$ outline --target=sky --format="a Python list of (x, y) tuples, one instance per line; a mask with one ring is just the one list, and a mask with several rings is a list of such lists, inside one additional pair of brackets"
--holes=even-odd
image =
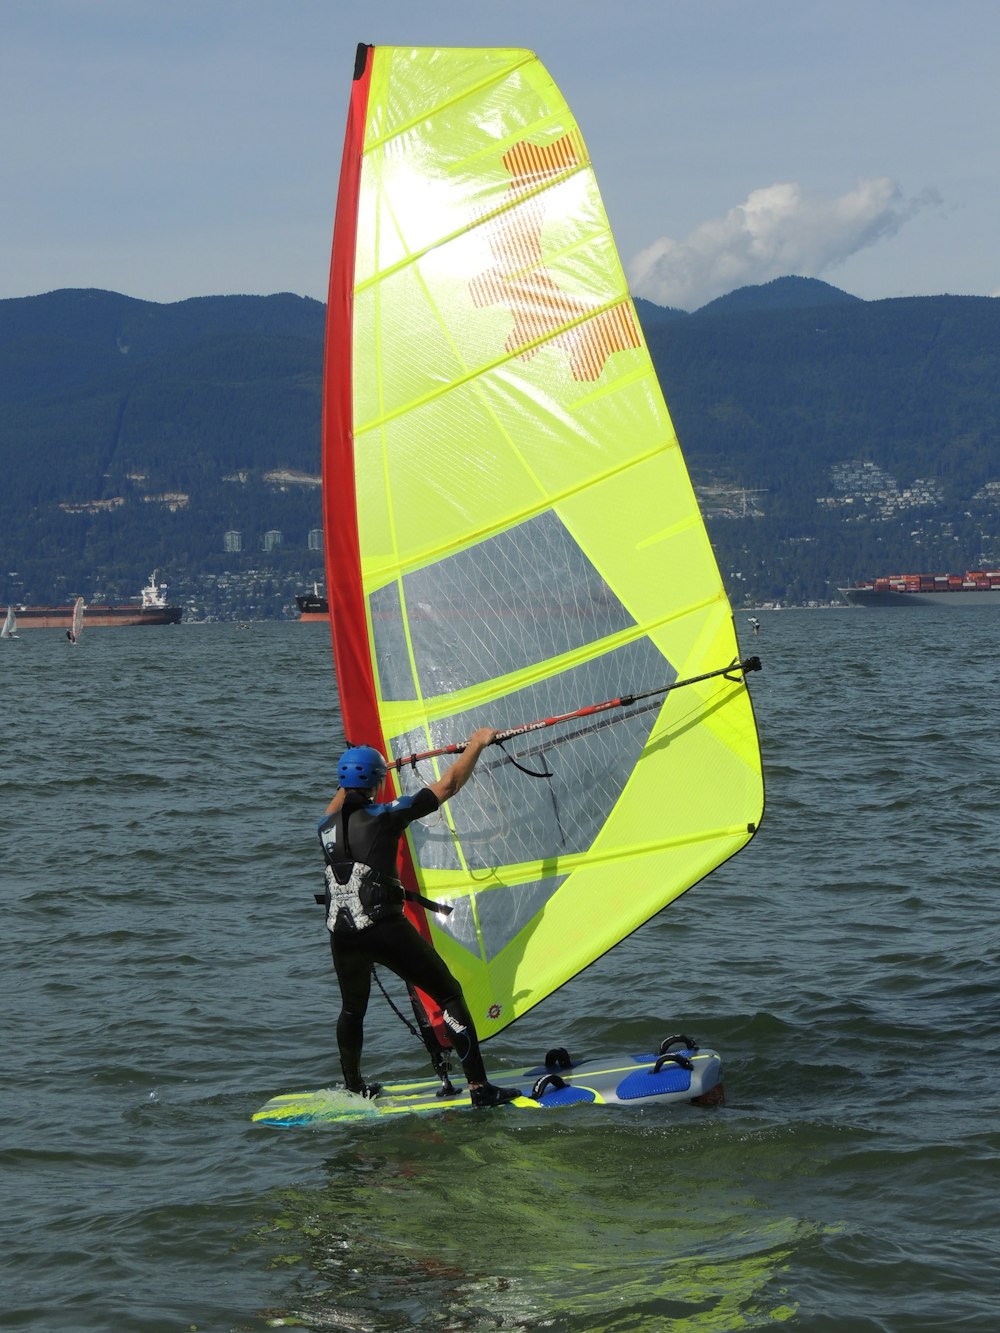
[(356, 45), (519, 46), (535, 50), (565, 95), (585, 137), (633, 294), (690, 311), (735, 288), (793, 274), (820, 278), (865, 299), (938, 294), (1000, 295), (1000, 2), (991, 0), (478, 0), (0, 0), (0, 300), (70, 287), (101, 288), (160, 303), (213, 294), (292, 292), (324, 301), (341, 149)]

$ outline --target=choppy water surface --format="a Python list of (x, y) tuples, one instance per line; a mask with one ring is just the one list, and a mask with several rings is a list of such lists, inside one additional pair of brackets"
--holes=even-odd
[[(0, 648), (6, 740), (0, 770), (5, 1044), (0, 1153), (8, 1199), (0, 1221), (3, 1327), (24, 1330), (250, 1330), (293, 1325), (320, 1330), (725, 1330), (779, 1326), (814, 1330), (984, 1329), (998, 1326), (998, 961), (996, 824), (1000, 714), (993, 615), (931, 611), (761, 614), (763, 674), (751, 679), (766, 760), (768, 814), (750, 848), (489, 1047), (492, 1064), (519, 1064), (557, 1043), (578, 1054), (651, 1045), (669, 1032), (687, 1030), (725, 1055), (728, 1107), (455, 1115), (318, 1131), (251, 1128), (249, 1114), (273, 1093), (335, 1081), (335, 991), (319, 908), (315, 822), (331, 790), (339, 736), (326, 627), (279, 624), (86, 633), (75, 649), (57, 632), (29, 632)], [(372, 1001), (365, 1065), (372, 1078), (426, 1073), (420, 1049), (383, 1004)]]

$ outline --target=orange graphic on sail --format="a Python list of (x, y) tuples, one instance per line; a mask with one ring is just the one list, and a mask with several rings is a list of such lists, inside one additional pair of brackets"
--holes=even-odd
[[(498, 263), (469, 285), (476, 306), (503, 305), (510, 311), (515, 325), (505, 343), (507, 351), (529, 360), (543, 341), (551, 341), (567, 351), (572, 377), (579, 381), (597, 381), (612, 353), (641, 345), (630, 303), (626, 300), (607, 310), (598, 310), (596, 304), (562, 291), (544, 268), (541, 243), (544, 209), (540, 195), (516, 205), (491, 224), (491, 248)], [(571, 133), (546, 146), (519, 141), (502, 157), (503, 165), (512, 177), (507, 191), (514, 197), (530, 193), (547, 179), (555, 178), (582, 164), (586, 153), (577, 134)]]

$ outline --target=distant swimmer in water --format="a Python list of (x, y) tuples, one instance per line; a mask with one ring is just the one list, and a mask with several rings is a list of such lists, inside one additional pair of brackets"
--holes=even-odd
[(750, 617), (749, 622), (755, 635), (759, 635), (760, 631), (760, 621), (755, 617)]

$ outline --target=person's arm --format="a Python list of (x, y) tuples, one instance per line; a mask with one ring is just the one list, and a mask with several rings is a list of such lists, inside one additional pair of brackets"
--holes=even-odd
[(325, 811), (325, 816), (329, 816), (338, 812), (343, 805), (346, 795), (345, 789), (339, 787), (337, 791), (331, 799)]
[(495, 741), (498, 733), (495, 729), (488, 727), (481, 727), (470, 737), (463, 752), (445, 771), (436, 783), (428, 784), (440, 804), (444, 803), (458, 792), (471, 775), (482, 751)]

